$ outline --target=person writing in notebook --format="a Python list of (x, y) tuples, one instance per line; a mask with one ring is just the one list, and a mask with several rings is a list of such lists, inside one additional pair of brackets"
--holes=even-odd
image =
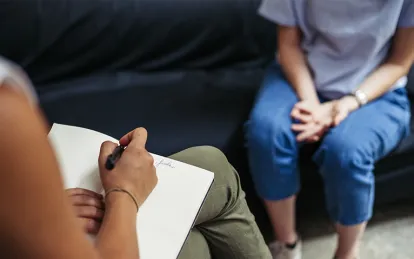
[[(104, 166), (107, 156), (112, 153), (117, 144), (108, 142), (103, 143), (99, 157), (100, 175), (106, 194), (105, 198), (84, 190), (69, 190), (65, 194), (57, 163), (47, 138), (48, 129), (40, 111), (36, 107), (37, 102), (31, 83), (19, 67), (0, 57), (0, 246), (2, 253), (1, 258), (9, 259), (20, 258), (47, 259), (51, 258), (68, 259), (114, 259), (135, 259), (139, 257), (136, 227), (140, 204), (144, 202), (157, 183), (157, 179), (152, 157), (145, 148), (148, 132), (140, 127), (120, 139), (120, 144), (128, 146), (112, 171), (107, 171)], [(211, 147), (188, 148), (170, 158), (206, 169), (215, 173), (215, 181), (207, 197), (196, 223), (196, 227), (191, 233), (180, 255), (181, 259), (203, 259), (218, 258), (241, 259), (270, 259), (271, 255), (248, 207), (241, 189), (238, 175), (221, 152)], [(89, 232), (97, 233), (95, 246), (88, 239), (80, 224)], [(82, 206), (90, 209), (79, 213)]]

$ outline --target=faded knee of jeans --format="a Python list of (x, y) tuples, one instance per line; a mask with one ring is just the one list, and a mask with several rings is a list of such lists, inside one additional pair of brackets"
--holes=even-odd
[(324, 169), (328, 171), (327, 173), (336, 175), (338, 178), (342, 178), (344, 180), (355, 177), (355, 173), (360, 173), (365, 174), (372, 172), (374, 165), (374, 160), (372, 152), (369, 146), (362, 141), (354, 140), (356, 138), (347, 138), (346, 136), (340, 137), (332, 135), (325, 138), (319, 152), (321, 154), (316, 154), (316, 160), (321, 159), (323, 160), (321, 164)]
[(291, 128), (292, 123), (281, 115), (279, 116), (274, 113), (269, 113), (257, 112), (253, 111), (250, 119), (246, 125), (246, 136), (249, 147), (253, 150), (261, 149), (261, 151), (272, 152), (275, 148), (278, 150), (290, 149), (295, 150), (296, 140)]

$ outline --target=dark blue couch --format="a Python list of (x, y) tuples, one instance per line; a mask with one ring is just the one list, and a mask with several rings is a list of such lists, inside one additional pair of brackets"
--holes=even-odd
[[(259, 201), (255, 195), (247, 168), (243, 137), (243, 124), (248, 115), (266, 66), (274, 57), (276, 42), (275, 27), (255, 14), (261, 0), (120, 0), (116, 1), (94, 0), (15, 0), (0, 2), (0, 54), (20, 64), (30, 75), (40, 96), (41, 104), (50, 122), (66, 123), (94, 129), (116, 137), (138, 126), (145, 126), (149, 132), (148, 148), (151, 152), (167, 155), (191, 146), (202, 145), (213, 145), (223, 150), (240, 172), (249, 202), (261, 223), (265, 217)], [(411, 159), (414, 152), (414, 135), (401, 144), (395, 153), (378, 164), (377, 173), (377, 202), (386, 202), (414, 195), (414, 164)], [(305, 208), (311, 206), (317, 201), (323, 201), (320, 182), (309, 159), (309, 150), (304, 150), (302, 167), (306, 168), (303, 183), (306, 198), (300, 199)], [(412, 72), (409, 84), (410, 96), (414, 98), (414, 76)]]

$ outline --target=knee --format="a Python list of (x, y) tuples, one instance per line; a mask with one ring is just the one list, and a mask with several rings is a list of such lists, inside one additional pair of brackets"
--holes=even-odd
[(363, 142), (363, 140), (356, 140), (356, 138), (342, 136), (330, 135), (325, 138), (320, 148), (316, 155), (317, 159), (322, 159), (321, 164), (323, 170), (328, 170), (327, 174), (335, 174), (340, 177), (353, 177), (358, 172), (364, 174), (368, 174), (373, 170), (374, 164), (374, 159), (373, 152), (367, 143)]
[(227, 187), (225, 188), (233, 190), (238, 188), (240, 183), (239, 176), (233, 166), (231, 165), (226, 156), (222, 151), (214, 147), (210, 146), (202, 146), (194, 148), (200, 157), (204, 157), (205, 161), (201, 168), (203, 168), (210, 171), (214, 173), (214, 181), (212, 189), (219, 187)]
[(224, 153), (220, 150), (214, 147), (210, 146), (199, 146), (187, 149), (171, 157), (176, 160), (213, 172), (215, 176), (213, 186), (227, 186), (233, 188), (237, 187), (239, 180), (238, 174), (229, 162), (227, 158)]
[(219, 164), (228, 163), (227, 159), (223, 152), (217, 148), (212, 146), (197, 146), (195, 147), (191, 147), (171, 156), (173, 159), (205, 169), (209, 171), (213, 165)]
[(256, 147), (261, 149), (265, 149), (268, 151), (272, 150), (276, 147), (285, 148), (290, 146), (294, 146), (296, 142), (294, 133), (291, 129), (292, 124), (290, 119), (289, 112), (278, 113), (266, 111), (262, 112), (255, 110), (253, 110), (249, 120), (246, 124), (246, 139), (249, 147)]
[(207, 146), (198, 146), (189, 148), (179, 153), (186, 157), (187, 153), (192, 159), (193, 160), (188, 163), (194, 163), (194, 160), (200, 166), (197, 166), (207, 170), (216, 164), (228, 163), (228, 161), (224, 153), (219, 149), (215, 147), (205, 145)]
[(343, 225), (353, 225), (358, 224), (371, 218), (375, 178), (372, 172), (374, 168), (373, 150), (367, 143), (356, 139), (351, 136), (328, 135), (322, 143), (320, 148), (315, 155), (316, 160), (320, 159), (322, 161), (316, 161), (320, 166), (320, 172), (324, 180), (328, 210), (333, 220)]

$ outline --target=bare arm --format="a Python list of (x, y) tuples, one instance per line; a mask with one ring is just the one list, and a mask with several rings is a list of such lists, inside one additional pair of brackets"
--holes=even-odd
[(303, 101), (307, 100), (308, 101), (319, 104), (319, 100), (316, 91), (311, 74), (307, 65), (306, 58), (300, 45), (301, 43), (301, 33), (299, 27), (278, 26), (278, 39), (279, 61), (286, 75), (288, 80), (296, 92), (299, 98)]
[(7, 254), (2, 253), (2, 258), (50, 258), (73, 259), (138, 258), (138, 253), (136, 237), (136, 207), (127, 195), (113, 193), (108, 198), (107, 213), (104, 219), (102, 232), (98, 237), (96, 248), (88, 241), (79, 224), (63, 190), (63, 185), (56, 160), (47, 140), (47, 130), (40, 114), (30, 106), (26, 98), (7, 87), (0, 87), (0, 246), (6, 247)]
[(59, 175), (58, 166), (47, 140), (47, 132), (45, 126), (38, 113), (30, 106), (25, 97), (16, 93), (9, 88), (0, 87), (0, 219), (0, 239), (9, 249), (6, 258), (60, 258), (64, 259), (85, 258), (98, 258), (98, 254), (93, 248), (92, 244), (87, 241), (79, 226), (63, 192), (63, 185)]
[(389, 56), (386, 61), (373, 72), (362, 84), (359, 88), (361, 90), (366, 94), (369, 101), (373, 100), (381, 96), (385, 93), (403, 76), (407, 75), (414, 61), (414, 28), (401, 28), (397, 30), (393, 40), (391, 50)]
[(111, 193), (106, 200), (106, 210), (103, 223), (102, 225), (96, 241), (96, 246), (98, 249), (103, 258), (132, 258), (136, 259), (139, 258), (136, 223), (137, 219), (137, 209), (131, 198), (124, 193)]
[[(366, 94), (367, 101), (372, 101), (389, 91), (399, 79), (408, 74), (410, 68), (414, 61), (414, 28), (399, 28), (394, 36), (390, 52), (388, 57), (385, 62), (381, 65), (360, 85), (359, 90)], [(344, 120), (349, 113), (359, 108), (359, 103), (353, 96), (345, 96), (335, 103), (334, 108), (336, 109), (336, 113), (333, 124), (336, 126)]]

